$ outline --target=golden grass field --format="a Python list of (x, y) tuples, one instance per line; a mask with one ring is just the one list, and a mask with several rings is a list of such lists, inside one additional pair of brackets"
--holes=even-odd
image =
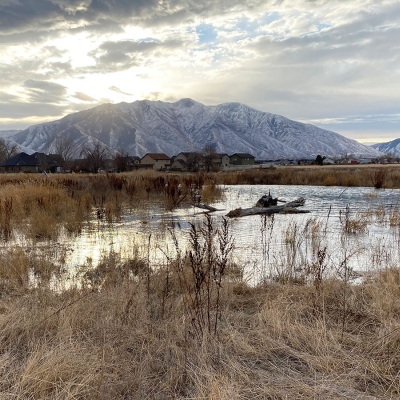
[[(400, 399), (400, 268), (384, 265), (357, 284), (352, 284), (346, 275), (325, 275), (323, 249), (319, 248), (312, 263), (300, 279), (287, 274), (285, 279), (271, 279), (251, 286), (246, 280), (241, 267), (230, 261), (232, 246), (228, 222), (217, 224), (206, 216), (202, 226), (192, 226), (190, 248), (182, 255), (178, 241), (163, 267), (153, 269), (145, 252), (132, 250), (132, 256), (127, 260), (111, 251), (94, 267), (83, 266), (73, 283), (63, 284), (65, 265), (53, 256), (58, 234), (63, 228), (78, 236), (85, 221), (98, 217), (112, 221), (120, 216), (127, 207), (139, 207), (142, 202), (160, 201), (169, 210), (191, 201), (191, 185), (201, 186), (204, 202), (219, 195), (217, 184), (282, 184), (331, 184), (336, 183), (371, 186), (400, 187), (400, 170), (398, 166), (375, 166), (335, 167), (298, 167), (227, 174), (222, 172), (209, 175), (134, 173), (115, 175), (59, 175), (48, 178), (32, 175), (0, 175), (0, 226), (3, 243), (0, 260), (0, 399), (284, 399)], [(16, 232), (21, 232), (32, 243), (29, 248), (19, 245), (10, 245)], [(45, 240), (49, 248), (35, 253), (35, 242), (39, 246)], [(393, 229), (399, 229), (400, 219), (393, 216)], [(65, 289), (54, 291), (55, 282), (59, 282)], [(342, 234), (359, 234), (360, 228)], [(316, 241), (323, 230), (315, 229)], [(173, 189), (180, 183), (180, 193)]]

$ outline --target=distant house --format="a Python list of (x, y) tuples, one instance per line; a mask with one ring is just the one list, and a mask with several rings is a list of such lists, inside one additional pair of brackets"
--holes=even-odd
[[(176, 162), (180, 160), (183, 161), (183, 166), (185, 167), (181, 170), (196, 172), (200, 169), (204, 168), (204, 158), (202, 154), (198, 152), (181, 152), (175, 157), (174, 158), (174, 162)], [(179, 167), (178, 163), (175, 167)], [(171, 164), (171, 168), (174, 169), (174, 168)]]
[(230, 162), (230, 156), (225, 153), (218, 153), (219, 160), (218, 161), (220, 164), (222, 168), (227, 167), (229, 166)]
[(87, 159), (74, 159), (71, 163), (70, 167), (71, 171), (78, 172), (90, 172), (89, 167), (89, 163)]
[(131, 163), (132, 161), (133, 165), (137, 165), (140, 164), (141, 159), (139, 158), (141, 157), (136, 156), (132, 156), (131, 159)]
[(2, 170), (5, 172), (39, 172), (40, 165), (37, 158), (24, 152), (22, 152), (11, 158), (5, 161), (2, 166)]
[(187, 171), (188, 169), (187, 163), (184, 160), (175, 158), (172, 162), (170, 167), (172, 171)]
[(136, 156), (129, 156), (127, 162), (127, 171), (130, 171), (138, 169), (140, 165), (140, 161), (141, 161), (140, 157)]
[(283, 159), (279, 160), (279, 165), (283, 166), (287, 166), (290, 165), (290, 160), (286, 159)]
[(43, 153), (39, 153), (37, 152), (31, 155), (24, 152), (22, 152), (4, 162), (1, 169), (5, 172), (40, 172), (44, 171), (51, 172), (56, 172), (60, 166), (60, 159), (58, 155), (51, 154), (47, 155)]
[(144, 166), (145, 165), (152, 166), (153, 169), (158, 170), (165, 170), (170, 167), (171, 161), (170, 157), (163, 153), (148, 153), (140, 160), (140, 164)]
[[(188, 162), (187, 161), (191, 155), (192, 154), (194, 153), (190, 152), (180, 152), (177, 156), (173, 157), (175, 162), (175, 160), (183, 160), (184, 162)], [(195, 153), (198, 154), (200, 153)]]
[(252, 155), (248, 153), (235, 153), (229, 157), (230, 159), (230, 164), (237, 165), (254, 165), (255, 157)]
[(327, 157), (323, 159), (323, 165), (331, 165), (335, 164), (335, 161), (332, 159)]
[(48, 154), (36, 152), (32, 155), (38, 160), (40, 168), (41, 172), (42, 171), (52, 172), (50, 173), (59, 172), (60, 170), (60, 166), (62, 165), (62, 161), (61, 157), (57, 154)]

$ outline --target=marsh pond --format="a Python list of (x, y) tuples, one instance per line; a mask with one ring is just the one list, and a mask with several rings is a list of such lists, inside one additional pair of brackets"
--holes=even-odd
[[(211, 213), (213, 226), (216, 230), (228, 212), (239, 207), (244, 208), (253, 206), (260, 197), (269, 192), (280, 200), (291, 201), (301, 196), (306, 199), (304, 209), (309, 210), (308, 214), (277, 214), (273, 216), (252, 216), (229, 219), (229, 233), (234, 243), (232, 261), (243, 270), (244, 275), (249, 281), (258, 282), (262, 279), (303, 276), (316, 265), (327, 274), (331, 272), (353, 278), (367, 275), (381, 268), (389, 268), (397, 263), (400, 249), (400, 189), (377, 190), (372, 188), (348, 187), (234, 185), (221, 187), (223, 194), (221, 199), (211, 204), (219, 210)], [(44, 241), (36, 244), (37, 248), (52, 249), (52, 254), (62, 260), (71, 277), (83, 265), (97, 265), (102, 258), (114, 253), (128, 259), (134, 255), (147, 259), (153, 268), (167, 263), (178, 249), (184, 253), (188, 245), (191, 227), (204, 225), (204, 213), (199, 208), (183, 206), (167, 213), (161, 205), (149, 202), (144, 206), (124, 212), (120, 220), (112, 223), (96, 218), (86, 224), (79, 235), (62, 235), (55, 241)], [(17, 236), (11, 241), (1, 246), (19, 245), (29, 247), (29, 243)]]

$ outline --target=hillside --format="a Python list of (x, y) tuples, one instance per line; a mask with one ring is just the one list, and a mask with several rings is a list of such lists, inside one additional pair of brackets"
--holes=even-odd
[(189, 99), (183, 99), (173, 103), (146, 100), (130, 103), (106, 104), (87, 110), (68, 115), (59, 120), (33, 126), (12, 136), (12, 140), (33, 151), (52, 152), (58, 136), (69, 136), (75, 140), (75, 156), (79, 157), (84, 144), (99, 141), (114, 150), (126, 150), (132, 155), (142, 156), (148, 152), (163, 152), (171, 156), (183, 151), (199, 151), (207, 145), (214, 145), (218, 152), (231, 154), (237, 152), (245, 152), (253, 154), (257, 159), (304, 158), (314, 158), (318, 154), (329, 156), (339, 156), (345, 153), (351, 153), (356, 156), (374, 157), (381, 155), (378, 151), (333, 132), (321, 129), (315, 126), (294, 121), (278, 115), (260, 111), (240, 103), (226, 103), (215, 106), (207, 106)]

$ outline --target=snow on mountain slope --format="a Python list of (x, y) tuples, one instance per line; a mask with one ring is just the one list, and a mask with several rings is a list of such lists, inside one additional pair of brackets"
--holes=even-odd
[(14, 140), (14, 136), (21, 131), (19, 130), (4, 130), (0, 131), (0, 138), (4, 139), (6, 143), (12, 146), (12, 145), (16, 144), (18, 147), (18, 151), (20, 152), (24, 152), (28, 154), (30, 154), (34, 152), (34, 151), (27, 147), (22, 146), (17, 142)]
[(397, 157), (400, 157), (400, 138), (399, 138), (392, 141), (383, 143), (378, 143), (371, 146), (373, 148), (380, 151), (385, 154), (392, 154)]
[(337, 134), (314, 126), (293, 121), (281, 116), (259, 111), (240, 103), (226, 103), (215, 106), (207, 106), (190, 99), (183, 99), (173, 103), (143, 100), (131, 103), (107, 104), (69, 115), (57, 121), (33, 126), (14, 135), (12, 139), (34, 151), (52, 152), (58, 135), (73, 137), (75, 144), (75, 157), (79, 157), (84, 145), (98, 141), (115, 150), (126, 150), (132, 155), (142, 156), (148, 152), (163, 152), (171, 156), (183, 151), (200, 151), (207, 145), (214, 145), (218, 152), (232, 154), (236, 152), (251, 153), (258, 159), (301, 158), (313, 158), (317, 155), (334, 156), (349, 153), (360, 156), (377, 157), (381, 152)]

